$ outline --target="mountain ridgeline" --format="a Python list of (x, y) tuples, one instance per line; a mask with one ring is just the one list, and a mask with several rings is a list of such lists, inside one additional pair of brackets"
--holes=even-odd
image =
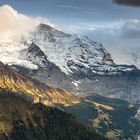
[[(7, 64), (21, 72), (29, 74), (33, 77), (56, 88), (60, 88), (73, 93), (77, 95), (82, 96), (86, 94), (90, 96), (93, 92), (104, 96), (126, 100), (132, 103), (139, 103), (140, 99), (140, 95), (138, 91), (140, 90), (140, 72), (135, 66), (123, 65), (119, 65), (115, 64), (112, 58), (110, 53), (105, 49), (101, 43), (95, 42), (84, 36), (72, 35), (63, 32), (48, 25), (44, 24), (40, 24), (34, 32), (30, 33), (29, 37), (23, 36), (21, 40), (8, 40), (0, 41), (0, 51), (1, 55), (0, 60), (3, 60), (5, 64)], [(10, 47), (12, 49), (7, 49)]]

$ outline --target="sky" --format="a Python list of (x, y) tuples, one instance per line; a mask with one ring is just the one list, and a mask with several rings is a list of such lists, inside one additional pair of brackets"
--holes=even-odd
[(140, 0), (0, 0), (0, 6), (7, 4), (13, 7), (17, 11), (22, 14), (34, 18), (41, 17), (45, 18), (50, 22), (58, 26), (66, 32), (69, 32), (73, 34), (78, 34), (87, 35), (91, 39), (95, 41), (101, 42), (105, 48), (106, 48), (111, 52), (112, 56), (116, 63), (123, 64), (123, 63), (134, 64), (140, 68), (140, 9)]

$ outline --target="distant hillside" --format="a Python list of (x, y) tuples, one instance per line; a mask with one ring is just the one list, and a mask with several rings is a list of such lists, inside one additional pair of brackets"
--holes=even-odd
[(93, 94), (92, 96), (88, 96), (83, 98), (79, 104), (77, 104), (67, 107), (62, 107), (64, 110), (73, 114), (82, 122), (87, 126), (95, 130), (101, 134), (113, 139), (115, 138), (121, 140), (135, 140), (135, 137), (140, 128), (140, 121), (135, 118), (135, 116), (137, 113), (138, 107), (127, 102), (122, 100), (116, 99), (107, 98), (102, 96), (96, 95), (98, 94)]

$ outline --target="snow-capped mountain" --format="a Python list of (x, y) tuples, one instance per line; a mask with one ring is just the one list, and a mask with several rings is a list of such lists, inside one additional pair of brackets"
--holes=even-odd
[(130, 71), (134, 69), (135, 69), (135, 67), (129, 66), (116, 66), (113, 61), (109, 52), (103, 47), (101, 43), (95, 42), (91, 40), (87, 37), (67, 34), (51, 27), (51, 26), (43, 24), (40, 24), (37, 28), (35, 32), (31, 34), (30, 38), (21, 38), (21, 40), (0, 40), (0, 50), (1, 48), (0, 55), (1, 55), (0, 60), (5, 63), (7, 64), (14, 65), (20, 65), (30, 69), (37, 69), (40, 67), (45, 67), (47, 62), (45, 61), (49, 61), (53, 63), (59, 67), (65, 74), (69, 75), (72, 73), (78, 72), (80, 71), (87, 72), (87, 70), (98, 74), (115, 74), (119, 72), (126, 71)]
[(49, 61), (52, 62), (58, 66), (64, 73), (69, 74), (81, 71), (85, 72), (90, 71), (94, 73), (103, 74), (106, 72), (106, 74), (114, 74), (119, 72), (120, 71), (130, 71), (135, 68), (133, 67), (129, 67), (119, 66), (116, 68), (111, 57), (111, 56), (107, 50), (103, 47), (101, 43), (95, 42), (91, 40), (87, 37), (75, 35), (72, 35), (64, 33), (49, 26), (44, 24), (40, 24), (34, 34), (32, 41), (40, 47), (47, 56)]
[(140, 96), (137, 91), (140, 89), (139, 82), (139, 78), (140, 73), (135, 66), (121, 65), (116, 65), (113, 61), (109, 52), (105, 49), (101, 43), (95, 42), (91, 40), (87, 37), (75, 35), (71, 35), (58, 30), (48, 25), (44, 24), (40, 24), (36, 29), (36, 30), (28, 35), (28, 37), (24, 36), (19, 40), (8, 40), (0, 41), (0, 61), (6, 64), (10, 65), (20, 71), (31, 74), (33, 77), (37, 78), (42, 81), (55, 87), (60, 87), (66, 90), (74, 93), (80, 95), (87, 94), (91, 94), (95, 92), (106, 96), (118, 98), (122, 98), (128, 100), (132, 102), (137, 102), (140, 100)]

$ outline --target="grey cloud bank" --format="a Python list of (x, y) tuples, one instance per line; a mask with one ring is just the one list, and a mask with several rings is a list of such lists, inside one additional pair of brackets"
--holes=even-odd
[(140, 1), (138, 0), (113, 0), (113, 2), (118, 3), (116, 4), (123, 5), (132, 6), (136, 6), (136, 7), (140, 6)]

